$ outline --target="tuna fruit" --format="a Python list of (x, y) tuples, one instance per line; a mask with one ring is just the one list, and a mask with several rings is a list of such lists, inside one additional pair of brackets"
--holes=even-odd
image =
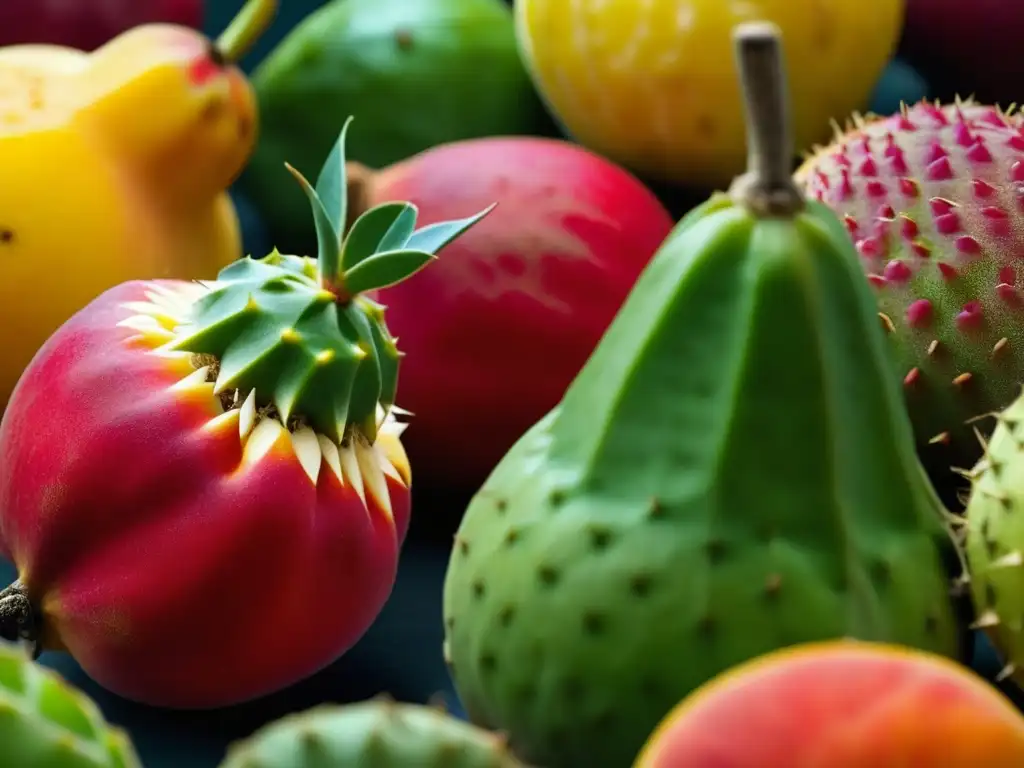
[(889, 335), (923, 460), (930, 465), (971, 467), (982, 451), (973, 429), (989, 430), (978, 418), (1007, 406), (1018, 393), (1024, 374), (1024, 197), (1024, 126), (1015, 118), (995, 108), (966, 102), (943, 106), (923, 102), (888, 118), (860, 118), (828, 148), (818, 150), (796, 173), (809, 195), (827, 203), (842, 217), (877, 297), (882, 323)]
[(125, 734), (107, 724), (94, 702), (62, 680), (55, 672), (33, 663), (21, 647), (0, 641), (0, 764), (14, 768), (142, 768), (136, 752)]
[(985, 630), (1003, 657), (1005, 664), (1002, 677), (1008, 676), (1024, 688), (1024, 522), (1020, 513), (1024, 506), (1024, 412), (1024, 397), (1020, 397), (998, 416), (997, 425), (987, 444), (986, 453), (970, 473), (973, 483), (966, 510), (965, 548), (974, 602), (978, 616), (975, 625)]
[(294, 714), (263, 728), (247, 740), (232, 746), (221, 768), (395, 768), (527, 768), (508, 751), (505, 738), (456, 719), (433, 707), (395, 702), (384, 696), (372, 701), (343, 706), (324, 705), (305, 712)]
[(955, 657), (961, 641), (943, 557), (953, 547), (946, 520), (916, 457), (912, 435), (871, 293), (841, 221), (822, 203), (804, 200), (792, 180), (779, 33), (773, 25), (754, 24), (737, 30), (737, 46), (749, 120), (751, 171), (686, 216), (655, 256), (561, 403), (518, 440), (475, 497), (457, 533), (443, 593), (447, 657), (460, 695), (473, 722), (507, 732), (517, 755), (548, 768), (619, 768), (629, 764), (658, 722), (685, 695), (733, 665), (789, 644), (845, 636), (900, 643)]
[(361, 166), (349, 169), (355, 211), (391, 200), (407, 200), (416, 205), (425, 224), (459, 216), (499, 199), (500, 208), (452, 245), (437, 264), (380, 293), (380, 299), (388, 308), (388, 325), (410, 355), (403, 363), (403, 405), (416, 415), (403, 438), (412, 461), (429, 481), (474, 492), (518, 437), (557, 403), (594, 348), (646, 264), (675, 224), (653, 193), (626, 171), (589, 151), (563, 141), (526, 137), (500, 137), (447, 143), (375, 173)]
[(769, 654), (746, 663), (713, 680), (680, 703), (654, 733), (633, 768), (762, 768), (767, 765), (806, 768), (968, 768), (1024, 765), (1024, 719), (1008, 699), (971, 671), (942, 657), (897, 646), (846, 641), (833, 641), (801, 645)]
[(399, 202), (369, 210), (343, 234), (346, 215), (343, 130), (315, 186), (294, 172), (311, 201), (319, 239), (319, 259), (273, 253), (260, 261), (244, 258), (224, 268), (215, 282), (147, 281), (125, 283), (101, 295), (68, 321), (39, 351), (16, 386), (0, 428), (0, 552), (16, 564), (19, 579), (0, 594), (0, 637), (20, 637), (37, 649), (67, 649), (96, 681), (127, 698), (162, 706), (209, 707), (245, 700), (292, 683), (332, 662), (365, 632), (390, 594), (410, 512), (410, 473), (393, 408), (400, 353), (387, 329), (381, 307), (361, 294), (402, 279), (433, 259), (433, 254), (480, 217), (415, 229), (416, 207)]

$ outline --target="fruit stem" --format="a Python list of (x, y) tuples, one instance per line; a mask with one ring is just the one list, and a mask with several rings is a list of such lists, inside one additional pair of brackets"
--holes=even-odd
[(730, 191), (734, 198), (759, 216), (790, 216), (802, 209), (806, 200), (791, 176), (794, 147), (790, 129), (787, 81), (779, 27), (769, 22), (749, 22), (737, 26), (733, 33), (735, 56), (743, 97), (748, 151), (748, 168), (745, 174), (736, 179)]
[(19, 643), (27, 647), (33, 660), (40, 655), (41, 650), (38, 640), (39, 635), (36, 614), (23, 584), (18, 579), (0, 591), (0, 638), (9, 642)]
[(276, 13), (278, 5), (277, 0), (248, 0), (215, 42), (215, 49), (225, 63), (234, 63), (247, 53), (269, 26)]

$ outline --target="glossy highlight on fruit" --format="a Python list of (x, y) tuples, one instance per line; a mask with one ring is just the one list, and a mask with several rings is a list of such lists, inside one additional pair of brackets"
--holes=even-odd
[(16, 564), (19, 579), (0, 594), (0, 636), (21, 638), (36, 649), (67, 650), (96, 681), (124, 697), (165, 707), (211, 707), (246, 700), (281, 688), (326, 666), (357, 641), (377, 615), (392, 589), (400, 547), (408, 528), (410, 474), (394, 406), (399, 352), (384, 322), (383, 308), (362, 294), (405, 278), (435, 259), (435, 253), (487, 213), (416, 229), (416, 207), (398, 202), (366, 211), (346, 232), (345, 125), (314, 186), (291, 168), (310, 202), (320, 243), (317, 258), (279, 254), (234, 262), (213, 282), (132, 281), (109, 290), (69, 320), (40, 350), (19, 382), (0, 427), (0, 552)]
[(1024, 763), (1024, 719), (1009, 700), (969, 670), (939, 656), (892, 645), (841, 640), (800, 645), (763, 656), (726, 672), (686, 698), (671, 712), (653, 734), (632, 768), (762, 768), (771, 764), (796, 768), (975, 768), (982, 766), (1014, 766)]
[(683, 218), (653, 258), (563, 400), (516, 442), (471, 502), (457, 533), (444, 585), (446, 651), (456, 688), (473, 723), (506, 732), (518, 756), (547, 768), (618, 768), (629, 765), (659, 721), (685, 696), (732, 666), (791, 644), (846, 637), (903, 644), (954, 658), (962, 652), (963, 631), (955, 616), (947, 563), (955, 545), (942, 510), (918, 463), (913, 438), (872, 295), (847, 232), (829, 207), (804, 197), (792, 179), (780, 31), (771, 24), (739, 25), (735, 38), (749, 117), (750, 171)]
[(922, 102), (888, 117), (857, 117), (828, 147), (818, 149), (796, 173), (807, 193), (829, 205), (842, 218), (877, 298), (881, 321), (888, 334), (923, 458), (945, 466), (971, 467), (983, 449), (974, 431), (990, 432), (991, 422), (978, 419), (1010, 405), (1024, 379), (1024, 273), (1019, 260), (1024, 254), (1024, 217), (1019, 190), (1024, 179), (1024, 124), (1013, 112), (965, 101), (947, 105)]

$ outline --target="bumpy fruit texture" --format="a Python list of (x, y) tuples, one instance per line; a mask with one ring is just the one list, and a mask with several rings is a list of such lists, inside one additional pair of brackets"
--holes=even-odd
[(969, 768), (1024, 765), (1024, 719), (1009, 700), (969, 670), (947, 659), (899, 646), (843, 641), (802, 645), (772, 653), (739, 666), (712, 681), (682, 701), (655, 731), (633, 768), (760, 768), (771, 765), (798, 768)]
[(718, 0), (659, 0), (607, 2), (603, 0), (517, 0), (514, 4), (520, 48), (537, 88), (561, 123), (582, 144), (645, 175), (692, 186), (724, 188), (743, 169), (745, 157), (741, 96), (733, 78), (729, 32), (733, 25), (753, 18), (771, 21), (783, 28), (792, 65), (793, 117), (797, 147), (805, 147), (827, 138), (830, 118), (864, 108), (899, 39), (904, 0), (858, 0), (854, 2), (822, 2), (818, 0), (747, 0), (741, 3)]
[(925, 102), (887, 118), (860, 118), (828, 148), (821, 149), (802, 166), (796, 176), (810, 195), (832, 207), (845, 223), (877, 297), (882, 322), (888, 333), (922, 455), (927, 462), (934, 456), (947, 466), (971, 467), (982, 451), (973, 429), (989, 427), (976, 419), (1008, 405), (1019, 391), (1024, 372), (1024, 272), (1019, 261), (1024, 254), (1024, 127), (1017, 118), (996, 109), (967, 102), (939, 107)]
[(20, 647), (0, 641), (0, 764), (20, 768), (142, 768), (128, 737), (119, 730), (108, 726), (95, 704), (83, 694), (66, 683), (54, 672), (33, 663)]
[(641, 272), (674, 225), (674, 221), (653, 193), (626, 171), (603, 158), (569, 142), (531, 137), (495, 137), (445, 144), (378, 172), (349, 173), (350, 179), (365, 179), (354, 198), (373, 206), (396, 198), (417, 204), (423, 222), (441, 221), (500, 198), (500, 208), (449, 247), (439, 263), (378, 294), (388, 308), (388, 325), (410, 353), (402, 368), (403, 405), (417, 416), (402, 438), (418, 471), (431, 482), (475, 492), (519, 436), (557, 404), (611, 322)]
[(972, 489), (967, 505), (965, 548), (971, 579), (970, 583), (977, 615), (976, 626), (984, 629), (1002, 655), (1006, 665), (1002, 674), (1011, 677), (1019, 685), (1024, 686), (1024, 522), (1020, 511), (1024, 508), (1024, 424), (1024, 397), (1020, 397), (1000, 414), (984, 455), (974, 468)]
[(232, 746), (221, 768), (366, 768), (526, 768), (510, 752), (503, 737), (484, 731), (431, 707), (401, 703), (379, 698), (369, 702), (344, 706), (323, 706), (287, 717), (260, 730), (246, 741)]
[(125, 697), (157, 705), (184, 707), (219, 706), (258, 696), (315, 672), (347, 650), (370, 626), (390, 593), (409, 520), (410, 472), (393, 406), (398, 355), (379, 306), (358, 295), (405, 277), (434, 259), (433, 254), (481, 216), (415, 229), (415, 207), (401, 202), (368, 210), (346, 231), (344, 128), (314, 187), (293, 169), (313, 209), (321, 250), (316, 260), (272, 253), (265, 261), (239, 260), (212, 283), (161, 281), (130, 282), (108, 291), (68, 321), (44, 346), (20, 380), (0, 427), (0, 551), (18, 567), (18, 581), (0, 594), (0, 636), (22, 635), (39, 648), (68, 650), (95, 680)]
[[(152, 278), (209, 279), (242, 254), (238, 220), (226, 189), (245, 164), (256, 137), (256, 107), (251, 87), (232, 61), (273, 15), (274, 0), (252, 0), (229, 35), (213, 43), (195, 30), (168, 24), (148, 24), (130, 29), (89, 54), (64, 47), (24, 45), (0, 48), (0, 161), (5, 181), (0, 187), (0, 254), (5, 268), (0, 298), (0, 346), (0, 407), (5, 404), (18, 378), (39, 347), (70, 316), (106, 290), (127, 280)], [(40, 282), (37, 271), (44, 262), (56, 279)]]
[(955, 656), (959, 638), (941, 554), (952, 543), (915, 454), (912, 435), (871, 295), (842, 224), (824, 204), (803, 200), (791, 180), (782, 101), (777, 30), (756, 25), (738, 32), (745, 89), (751, 99), (752, 172), (689, 214), (659, 250), (562, 402), (515, 445), (471, 502), (457, 535), (443, 594), (447, 652), (458, 690), (474, 722), (507, 731), (517, 754), (549, 768), (628, 766), (653, 728), (682, 697), (734, 664), (789, 644), (845, 636), (901, 643)]

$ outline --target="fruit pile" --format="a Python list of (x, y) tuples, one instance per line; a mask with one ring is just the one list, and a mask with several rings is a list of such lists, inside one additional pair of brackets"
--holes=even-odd
[(278, 7), (276, 0), (154, 0), (130, 4), (29, 3), (0, 10), (0, 248), (8, 268), (0, 309), (0, 599), (0, 768), (762, 768), (968, 768), (1024, 766), (1024, 116), (1011, 106), (1019, 79), (998, 39), (1019, 20), (1011, 4), (963, 9), (906, 0), (724, 4), (717, 0), (315, 0)]

